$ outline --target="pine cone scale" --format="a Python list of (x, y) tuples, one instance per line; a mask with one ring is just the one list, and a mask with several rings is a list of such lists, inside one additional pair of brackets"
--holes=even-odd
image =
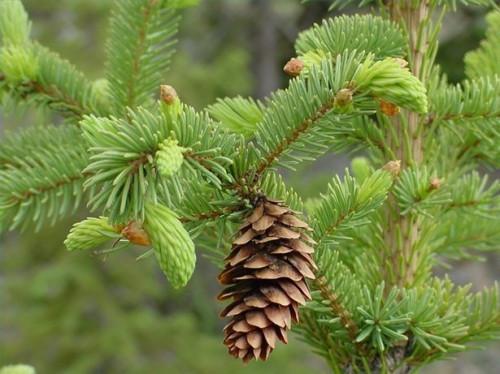
[(245, 314), (245, 318), (247, 323), (253, 326), (260, 328), (265, 328), (271, 325), (271, 321), (267, 318), (264, 312), (260, 311), (255, 311), (255, 310)]
[(233, 300), (221, 313), (221, 317), (228, 317), (232, 319), (224, 328), (225, 337), (224, 342), (230, 354), (246, 362), (252, 359), (266, 360), (275, 347), (277, 340), (288, 343), (287, 332), (299, 319), (299, 306), (312, 299), (305, 279), (314, 279), (314, 270), (316, 266), (312, 258), (313, 248), (309, 245), (314, 243), (304, 231), (309, 230), (308, 224), (296, 217), (295, 213), (279, 201), (261, 197), (256, 202), (253, 210), (241, 227), (237, 236), (233, 242), (233, 247), (226, 259), (226, 266), (219, 276), (220, 283), (227, 286), (218, 296), (219, 300)]
[(258, 232), (264, 231), (271, 227), (275, 222), (277, 218), (269, 215), (263, 215), (259, 220), (252, 224), (252, 229)]

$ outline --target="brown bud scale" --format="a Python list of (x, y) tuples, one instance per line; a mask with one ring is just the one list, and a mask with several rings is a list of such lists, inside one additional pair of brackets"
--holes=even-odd
[(400, 108), (396, 105), (392, 103), (381, 100), (380, 103), (380, 108), (381, 112), (388, 116), (393, 116), (397, 115), (400, 111)]
[(299, 76), (304, 67), (304, 65), (303, 61), (297, 58), (291, 58), (286, 64), (283, 69), (284, 72), (288, 75), (292, 77), (294, 77)]
[(137, 245), (145, 246), (149, 246), (151, 243), (148, 235), (137, 221), (132, 221), (121, 230), (122, 236), (126, 238), (130, 242)]
[(439, 178), (435, 177), (436, 178), (432, 178), (430, 181), (429, 189), (432, 190), (436, 190), (440, 188), (442, 183), (442, 182)]
[(178, 96), (176, 91), (172, 86), (168, 85), (161, 85), (160, 88), (160, 98), (164, 103), (169, 104), (173, 104), (175, 100)]
[(353, 99), (353, 90), (349, 88), (344, 88), (340, 90), (339, 90), (335, 96), (334, 103), (335, 101), (335, 106), (340, 107), (344, 107), (352, 103)]
[(395, 161), (390, 161), (382, 167), (382, 169), (388, 171), (393, 177), (397, 177), (399, 174), (401, 170), (401, 161), (399, 160), (393, 160)]

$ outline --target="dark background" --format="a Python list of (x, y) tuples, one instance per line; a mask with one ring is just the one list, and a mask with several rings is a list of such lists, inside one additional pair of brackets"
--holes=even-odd
[[(137, 262), (138, 249), (115, 253), (106, 258), (88, 253), (66, 253), (62, 244), (71, 223), (90, 214), (82, 209), (78, 216), (35, 234), (8, 233), (0, 239), (0, 365), (22, 362), (35, 366), (39, 373), (262, 373), (328, 373), (321, 359), (309, 352), (309, 348), (295, 339), (287, 346), (279, 346), (268, 363), (252, 363), (246, 366), (228, 356), (221, 341), (221, 328), (215, 296), (219, 288), (215, 279), (217, 269), (199, 253), (198, 266), (194, 277), (186, 289), (176, 292), (171, 289), (151, 257)], [(170, 72), (163, 81), (176, 87), (182, 100), (200, 109), (222, 96), (251, 95), (263, 98), (274, 89), (286, 86), (287, 78), (282, 72), (282, 66), (294, 54), (293, 43), (299, 31), (328, 16), (328, 2), (317, 1), (306, 6), (295, 0), (203, 0), (199, 7), (186, 10), (179, 37), (180, 43)], [(103, 77), (104, 45), (110, 0), (24, 0), (25, 5), (33, 21), (33, 36), (72, 61), (93, 79)], [(438, 59), (451, 80), (457, 82), (463, 79), (463, 54), (477, 46), (484, 33), (484, 10), (461, 8), (446, 18), (441, 37), (441, 49)], [(342, 174), (352, 155), (328, 155), (303, 171), (286, 177), (305, 196), (313, 196), (324, 190), (327, 181), (336, 173)], [(425, 369), (423, 373), (500, 373), (500, 366), (493, 352), (499, 345), (490, 344), (488, 350), (460, 354), (456, 361), (435, 364)], [(498, 256), (489, 256), (485, 262), (452, 263), (451, 277), (460, 284), (472, 282), (477, 289), (491, 284), (498, 275)], [(17, 108), (11, 113), (0, 113), (0, 137), (8, 130), (54, 120), (47, 114)], [(347, 7), (343, 12), (352, 13), (360, 10)], [(448, 273), (449, 269), (439, 268), (439, 274)]]

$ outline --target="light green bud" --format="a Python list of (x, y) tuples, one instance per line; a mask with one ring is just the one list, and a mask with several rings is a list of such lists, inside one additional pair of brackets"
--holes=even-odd
[(376, 62), (371, 54), (360, 67), (354, 78), (356, 90), (360, 91), (364, 91), (378, 98), (418, 113), (426, 113), (428, 105), (425, 86), (403, 65), (401, 59), (393, 58), (387, 58)]
[(185, 148), (178, 146), (177, 140), (171, 139), (167, 139), (159, 145), (159, 149), (156, 153), (156, 161), (159, 172), (161, 176), (165, 177), (169, 177), (175, 174), (180, 168), (184, 159), (183, 153), (187, 150)]
[(96, 218), (92, 217), (75, 224), (71, 229), (64, 243), (66, 247), (69, 251), (78, 250), (85, 250), (94, 248), (112, 239), (116, 239), (121, 238), (119, 230), (110, 225), (107, 218), (105, 217)]
[(191, 277), (194, 270), (196, 261), (195, 246), (188, 233), (173, 211), (162, 205), (150, 203), (146, 203), (145, 214), (144, 228), (149, 236), (157, 259), (162, 270), (174, 288), (180, 288), (185, 286)]

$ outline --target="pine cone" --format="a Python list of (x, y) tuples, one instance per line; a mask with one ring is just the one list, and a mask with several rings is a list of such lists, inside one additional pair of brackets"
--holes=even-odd
[(287, 344), (287, 330), (291, 328), (291, 322), (299, 322), (299, 307), (311, 298), (305, 278), (314, 279), (313, 271), (316, 267), (312, 257), (313, 249), (305, 242), (314, 243), (303, 231), (309, 229), (308, 225), (297, 218), (294, 213), (281, 202), (261, 197), (256, 201), (255, 208), (241, 228), (238, 237), (233, 243), (232, 251), (226, 259), (225, 268), (219, 276), (220, 284), (229, 285), (218, 297), (220, 301), (231, 298), (234, 300), (221, 313), (221, 317), (230, 317), (231, 321), (224, 328), (225, 342), (230, 354), (247, 362), (253, 358), (267, 360), (278, 339)]

